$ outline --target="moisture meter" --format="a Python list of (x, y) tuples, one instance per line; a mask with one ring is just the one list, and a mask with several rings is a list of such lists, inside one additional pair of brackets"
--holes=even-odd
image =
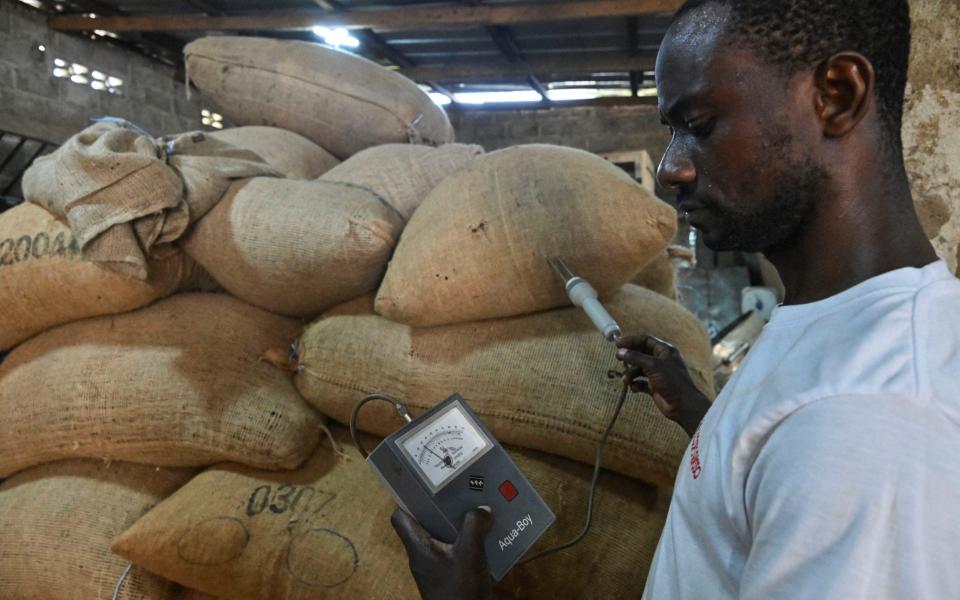
[(499, 582), (555, 520), (554, 514), (519, 470), (505, 450), (459, 394), (454, 394), (383, 440), (367, 457), (367, 462), (381, 478), (399, 505), (435, 538), (448, 543), (455, 542), (464, 514), (480, 505), (487, 505), (493, 509), (494, 523), (485, 541), (485, 549), (492, 577)]

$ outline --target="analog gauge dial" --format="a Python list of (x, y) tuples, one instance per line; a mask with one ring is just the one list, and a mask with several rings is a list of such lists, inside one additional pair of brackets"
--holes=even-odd
[(438, 490), (442, 485), (490, 448), (491, 444), (470, 418), (463, 411), (458, 405), (453, 404), (449, 409), (437, 415), (421, 426), (402, 438), (400, 444), (403, 450), (429, 482), (434, 491)]

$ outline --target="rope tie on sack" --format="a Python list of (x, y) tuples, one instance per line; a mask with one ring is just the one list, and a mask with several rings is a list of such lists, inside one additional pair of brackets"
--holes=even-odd
[(333, 452), (338, 456), (347, 461), (351, 460), (351, 457), (346, 452), (342, 450), (340, 446), (336, 441), (332, 431), (325, 425), (320, 425), (320, 429), (330, 441)]
[(423, 137), (418, 128), (418, 126), (424, 118), (424, 114), (420, 114), (407, 125), (408, 141), (412, 144), (423, 144)]
[(90, 122), (103, 123), (109, 123), (130, 129), (136, 132), (152, 141), (156, 142), (157, 138), (156, 138), (144, 129), (136, 124), (126, 119), (117, 117), (105, 116), (107, 117), (91, 118)]
[(158, 154), (157, 158), (161, 158), (165, 161), (170, 155), (172, 151), (171, 147), (161, 150), (161, 140), (157, 138), (138, 125), (124, 118), (107, 116), (106, 117), (90, 118), (91, 122), (102, 123), (110, 123), (133, 131), (144, 137), (154, 145)]
[(299, 339), (295, 338), (291, 343), (290, 349), (290, 353), (288, 359), (288, 363), (296, 365), (295, 370), (296, 373), (300, 373), (305, 370), (305, 366), (299, 361), (298, 346)]
[(116, 585), (112, 598), (112, 600), (118, 600), (121, 589), (123, 584), (127, 578), (134, 564), (131, 562), (126, 567)]

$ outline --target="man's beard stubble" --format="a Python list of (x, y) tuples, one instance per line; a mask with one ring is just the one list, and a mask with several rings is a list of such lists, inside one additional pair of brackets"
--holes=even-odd
[(708, 199), (703, 202), (712, 213), (716, 222), (713, 228), (717, 236), (704, 232), (704, 243), (713, 251), (774, 252), (790, 246), (802, 231), (814, 218), (818, 199), (828, 187), (829, 175), (824, 169), (809, 160), (790, 165), (779, 179), (775, 194), (759, 208), (748, 212), (742, 212), (719, 206)]

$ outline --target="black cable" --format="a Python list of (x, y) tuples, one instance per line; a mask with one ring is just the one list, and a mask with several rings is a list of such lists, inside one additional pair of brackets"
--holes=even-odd
[(597, 448), (595, 463), (588, 499), (587, 515), (585, 523), (579, 534), (568, 542), (543, 550), (521, 560), (516, 564), (521, 565), (543, 557), (554, 552), (569, 548), (580, 542), (586, 535), (591, 527), (594, 499), (604, 451), (607, 439), (615, 424), (627, 396), (629, 385), (625, 383), (620, 393), (615, 411), (605, 431)]
[(357, 421), (360, 408), (368, 402), (375, 400), (380, 400), (388, 402), (393, 406), (399, 416), (403, 417), (408, 423), (411, 419), (409, 409), (402, 401), (383, 393), (374, 393), (366, 396), (357, 402), (353, 408), (350, 419), (350, 433), (354, 443), (364, 460), (368, 457), (368, 453), (362, 445), (359, 439), (359, 433), (357, 429)]

